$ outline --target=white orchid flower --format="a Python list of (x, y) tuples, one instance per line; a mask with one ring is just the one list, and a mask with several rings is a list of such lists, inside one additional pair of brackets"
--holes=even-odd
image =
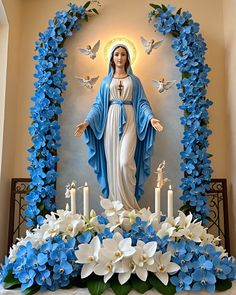
[(95, 236), (90, 243), (91, 244), (82, 244), (80, 245), (78, 250), (75, 251), (75, 254), (77, 258), (77, 260), (76, 262), (83, 264), (81, 272), (81, 278), (83, 278), (87, 277), (93, 272), (94, 268), (98, 261), (98, 256), (101, 246), (100, 240), (99, 240), (98, 236)]
[(101, 248), (100, 252), (102, 256), (102, 257), (106, 257), (107, 259), (113, 261), (111, 262), (115, 263), (119, 261), (124, 257), (128, 257), (131, 256), (136, 252), (135, 248), (131, 246), (132, 241), (131, 238), (126, 238), (124, 239), (122, 235), (118, 232), (116, 232), (113, 237), (112, 239), (104, 239), (103, 242), (103, 248)]
[(163, 254), (161, 253), (163, 252), (159, 251), (155, 253), (154, 260), (155, 260), (154, 264), (150, 265), (148, 269), (149, 271), (153, 272), (164, 285), (167, 285), (169, 280), (169, 274), (173, 274), (179, 270), (180, 268), (180, 266), (175, 263), (171, 262), (170, 263), (171, 257), (171, 252), (167, 252)]
[(144, 242), (140, 241), (138, 241), (136, 248), (135, 246), (136, 251), (132, 257), (132, 258), (136, 265), (136, 269), (135, 271), (137, 275), (142, 281), (146, 281), (147, 280), (148, 272), (147, 270), (149, 266), (153, 264), (154, 262), (154, 255), (156, 252), (157, 244), (158, 243), (154, 241), (146, 243), (146, 245)]
[(127, 282), (130, 278), (131, 274), (135, 273), (136, 267), (136, 265), (132, 258), (133, 257), (127, 257), (129, 258), (124, 258), (120, 263), (120, 265), (119, 270), (118, 268), (116, 272), (119, 273), (118, 276), (119, 283), (122, 285)]
[(81, 220), (72, 219), (67, 225), (63, 234), (63, 238), (68, 237), (66, 236), (74, 237), (80, 232), (82, 232), (85, 228), (85, 221), (80, 219)]
[(109, 227), (111, 232), (113, 231), (123, 223), (124, 219), (123, 213), (125, 212), (122, 212), (122, 213), (118, 215), (117, 213), (116, 215), (116, 213), (110, 216), (107, 216), (109, 223), (108, 222), (107, 227)]
[(89, 221), (89, 227), (93, 229), (94, 231), (98, 233), (103, 231), (105, 229), (106, 225), (104, 224), (100, 224), (98, 221), (98, 217), (96, 216), (94, 217), (92, 217)]
[(115, 264), (114, 265), (113, 261), (106, 256), (103, 255), (102, 248), (99, 253), (99, 261), (97, 265), (95, 265), (94, 269), (94, 273), (100, 276), (104, 276), (104, 281), (105, 283), (112, 277), (116, 270), (117, 265), (121, 262), (119, 262)]
[(105, 213), (107, 217), (110, 216), (114, 215), (115, 214), (123, 208), (123, 204), (119, 201), (111, 201), (110, 199), (106, 199), (101, 197), (101, 199), (100, 203), (102, 207), (103, 208), (105, 209)]

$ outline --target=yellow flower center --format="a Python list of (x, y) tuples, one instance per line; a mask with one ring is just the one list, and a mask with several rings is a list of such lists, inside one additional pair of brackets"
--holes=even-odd
[(93, 262), (95, 260), (94, 257), (95, 256), (89, 256), (88, 259), (89, 262)]
[(166, 268), (162, 263), (159, 267), (159, 271), (161, 272), (165, 272), (166, 270)]
[(121, 257), (122, 254), (121, 251), (117, 250), (115, 253), (116, 258), (117, 257)]

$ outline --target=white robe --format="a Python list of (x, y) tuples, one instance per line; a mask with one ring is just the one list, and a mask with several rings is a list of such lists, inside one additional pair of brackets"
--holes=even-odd
[[(124, 205), (124, 209), (130, 210), (135, 209), (140, 209), (135, 197), (135, 190), (136, 180), (135, 176), (136, 170), (136, 166), (134, 158), (137, 137), (136, 130), (134, 110), (132, 105), (124, 105), (126, 113), (126, 123), (123, 128), (123, 133), (121, 139), (119, 139), (119, 130), (120, 104), (112, 104), (109, 108), (106, 126), (104, 136), (104, 145), (107, 164), (107, 173), (109, 188), (109, 197), (112, 201), (117, 200), (121, 201)], [(129, 76), (123, 79), (113, 78), (110, 85), (110, 100), (132, 100), (132, 91), (133, 87), (131, 78)], [(121, 94), (118, 91), (118, 86), (121, 80), (123, 87)]]

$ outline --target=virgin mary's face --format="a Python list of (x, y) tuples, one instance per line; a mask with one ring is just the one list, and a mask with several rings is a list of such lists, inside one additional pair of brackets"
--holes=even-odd
[(120, 68), (124, 68), (127, 60), (127, 54), (125, 49), (121, 47), (116, 48), (113, 54), (113, 60), (115, 64), (116, 67)]

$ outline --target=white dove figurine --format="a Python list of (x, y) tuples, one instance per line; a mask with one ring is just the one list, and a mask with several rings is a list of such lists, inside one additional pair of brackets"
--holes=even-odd
[(141, 41), (145, 48), (145, 52), (148, 54), (150, 54), (152, 50), (152, 49), (156, 49), (162, 44), (164, 40), (163, 39), (159, 41), (156, 41), (156, 43), (153, 39), (149, 41), (148, 41), (141, 36)]
[(177, 81), (175, 80), (171, 81), (167, 81), (165, 82), (164, 78), (162, 78), (158, 81), (154, 80), (152, 80), (154, 87), (156, 87), (160, 93), (164, 92), (166, 90), (170, 89)]
[(99, 77), (99, 76), (92, 78), (89, 77), (91, 76), (86, 76), (85, 78), (81, 77), (75, 77), (79, 80), (80, 84), (89, 89), (92, 89), (94, 84), (95, 84)]
[(93, 47), (90, 46), (92, 45), (87, 45), (87, 47), (85, 48), (79, 48), (79, 51), (84, 54), (89, 56), (90, 58), (94, 60), (96, 57), (96, 53), (98, 52), (100, 45), (100, 41), (99, 39)]

